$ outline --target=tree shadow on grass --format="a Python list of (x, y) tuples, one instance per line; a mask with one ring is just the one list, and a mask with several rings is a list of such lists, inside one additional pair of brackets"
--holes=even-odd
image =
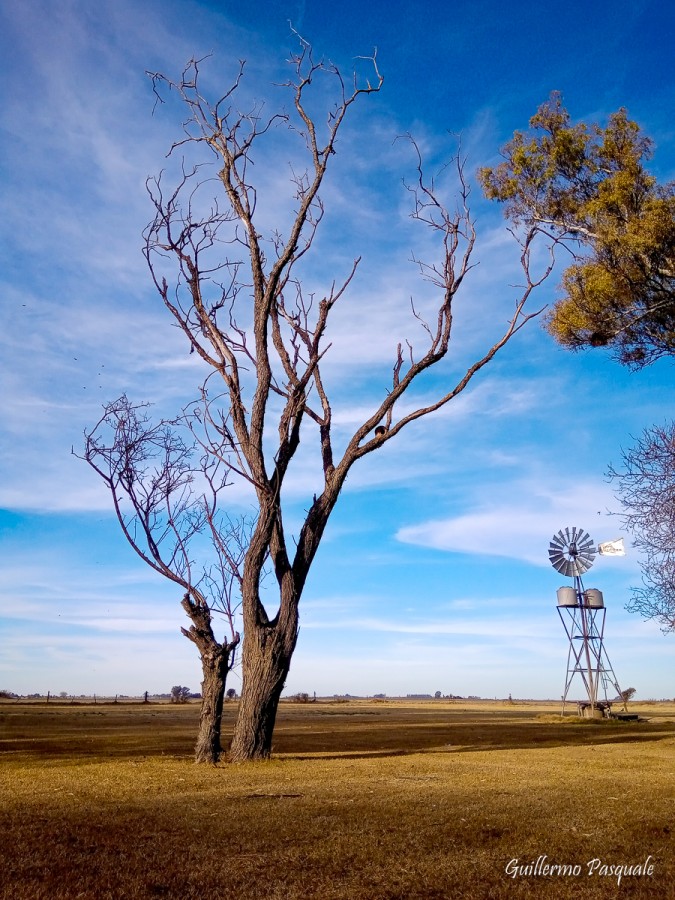
[(303, 735), (302, 746), (295, 736), (288, 734), (274, 744), (275, 754), (288, 758), (301, 760), (322, 759), (364, 759), (403, 756), (422, 753), (449, 754), (480, 752), (496, 750), (519, 750), (577, 746), (583, 747), (625, 743), (648, 743), (675, 736), (675, 723), (627, 723), (618, 725), (602, 722), (596, 724), (556, 725), (536, 722), (475, 727), (456, 725), (446, 729), (441, 728), (429, 730), (425, 733), (392, 735), (385, 739), (375, 731), (369, 735), (350, 735), (347, 731), (324, 737), (323, 741), (311, 740), (312, 735)]
[[(274, 742), (274, 756), (292, 759), (366, 759), (403, 756), (419, 753), (467, 753), (480, 751), (595, 746), (613, 743), (646, 743), (675, 737), (675, 722), (669, 720), (623, 723), (610, 721), (568, 722), (535, 719), (530, 715), (501, 714), (392, 709), (375, 716), (371, 712), (323, 715), (306, 711), (280, 714)], [(174, 712), (130, 711), (115, 710), (109, 713), (53, 715), (35, 710), (8, 715), (2, 710), (0, 736), (0, 757), (5, 759), (78, 760), (95, 761), (165, 757), (192, 759), (199, 709)], [(228, 747), (234, 719), (233, 710), (223, 722), (223, 748)]]

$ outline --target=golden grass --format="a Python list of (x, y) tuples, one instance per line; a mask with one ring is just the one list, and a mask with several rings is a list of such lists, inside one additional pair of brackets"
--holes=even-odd
[[(343, 900), (377, 898), (551, 898), (674, 898), (675, 706), (633, 707), (651, 720), (634, 724), (562, 722), (546, 704), (361, 703), (282, 705), (272, 762), (237, 766), (201, 767), (190, 760), (198, 712), (196, 706), (52, 707), (0, 706), (0, 822), (3, 838), (0, 897), (24, 900), (83, 898), (307, 898)], [(525, 865), (545, 855), (549, 863), (582, 866), (579, 876), (506, 875), (510, 859)], [(652, 856), (654, 875), (613, 877), (587, 873), (587, 862), (595, 857), (609, 865), (635, 865)], [(226, 729), (231, 726), (235, 708), (226, 708)]]

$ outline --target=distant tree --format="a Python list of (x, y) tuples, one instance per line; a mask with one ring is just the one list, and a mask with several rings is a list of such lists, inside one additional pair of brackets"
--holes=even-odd
[(237, 691), (233, 688), (229, 688), (226, 692), (226, 696), (229, 701), (236, 699), (237, 695)]
[(643, 587), (634, 588), (628, 609), (648, 619), (657, 619), (665, 633), (675, 631), (675, 422), (665, 426), (646, 429), (635, 445), (622, 453), (622, 464), (620, 468), (610, 467), (609, 475), (617, 489), (617, 496), (623, 508), (622, 521), (633, 537), (633, 545), (642, 555)]
[(621, 691), (620, 698), (623, 702), (625, 706), (633, 697), (637, 692), (634, 687), (631, 687)]
[(0, 699), (18, 699), (18, 695), (13, 692), (6, 690), (0, 690)]
[(180, 703), (178, 704), (186, 703), (190, 697), (190, 688), (185, 686), (177, 685), (171, 688), (170, 696), (172, 703)]
[[(413, 260), (435, 294), (430, 323), (413, 307), (413, 322), (423, 330), (423, 346), (419, 352), (405, 339), (392, 354), (391, 381), (351, 434), (336, 433), (324, 362), (330, 347), (327, 331), (330, 315), (353, 281), (359, 260), (347, 267), (339, 280), (321, 271), (327, 288), (316, 296), (303, 287), (301, 275), (325, 212), (320, 190), (338, 147), (338, 135), (355, 102), (379, 91), (382, 81), (375, 58), (359, 58), (358, 67), (369, 72), (345, 79), (335, 66), (315, 59), (310, 46), (301, 39), (287, 84), (290, 111), (266, 114), (261, 103), (241, 108), (238, 94), (244, 65), (221, 98), (210, 102), (200, 90), (199, 62), (192, 59), (177, 82), (153, 73), (155, 93), (179, 97), (187, 114), (183, 137), (172, 147), (183, 155), (175, 183), (160, 175), (147, 184), (156, 215), (145, 233), (145, 254), (158, 293), (193, 351), (210, 370), (198, 399), (179, 418), (152, 426), (125, 397), (107, 407), (103, 419), (88, 436), (85, 456), (109, 486), (124, 534), (148, 564), (186, 589), (183, 605), (194, 624), (188, 636), (199, 646), (204, 669), (216, 657), (226, 674), (239, 638), (233, 627), (230, 643), (217, 644), (211, 630), (211, 606), (194, 571), (188, 547), (194, 537), (203, 552), (208, 538), (218, 559), (209, 586), (216, 595), (220, 578), (234, 576), (240, 597), (243, 631), (241, 699), (229, 756), (234, 761), (268, 757), (275, 719), (298, 636), (299, 603), (322, 536), (352, 467), (367, 455), (380, 449), (410, 424), (450, 403), (538, 311), (526, 312), (526, 301), (551, 270), (552, 261), (535, 272), (529, 263), (533, 229), (521, 234), (522, 283), (499, 334), (464, 368), (448, 367), (434, 396), (425, 375), (450, 352), (456, 295), (472, 267), (476, 237), (460, 155), (453, 161), (458, 195), (446, 207), (434, 180), (425, 177), (418, 146), (411, 141), (416, 175), (409, 186), (413, 219), (426, 228), (437, 255), (432, 261)], [(269, 183), (257, 153), (282, 125), (305, 158), (290, 167), (291, 198), (279, 224), (269, 224), (262, 199)], [(303, 434), (304, 446), (316, 449), (318, 487), (295, 534), (288, 530), (286, 482)], [(221, 490), (234, 479), (252, 492), (256, 513), (250, 536), (233, 551), (221, 508)], [(264, 600), (260, 581), (269, 562), (276, 589)], [(316, 112), (333, 90), (324, 117)], [(124, 499), (131, 504), (130, 519), (122, 511)], [(107, 430), (109, 437), (99, 442), (99, 430)]]
[(652, 152), (652, 142), (622, 108), (611, 116), (605, 128), (597, 124), (572, 124), (559, 94), (555, 92), (530, 121), (530, 132), (517, 132), (501, 152), (506, 160), (493, 168), (484, 168), (478, 173), (487, 197), (504, 203), (506, 216), (514, 223), (524, 224), (569, 250), (573, 261), (562, 275), (562, 295), (545, 320), (549, 332), (560, 344), (572, 348), (609, 346), (622, 363), (638, 369), (658, 358), (675, 353), (675, 183), (660, 184), (644, 167)]
[(442, 693), (439, 689), (438, 691), (436, 691), (434, 695), (435, 699), (441, 699), (442, 697)]

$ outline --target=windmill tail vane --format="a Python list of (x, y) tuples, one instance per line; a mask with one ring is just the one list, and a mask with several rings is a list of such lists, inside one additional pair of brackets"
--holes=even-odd
[(599, 543), (597, 548), (599, 555), (610, 556), (625, 556), (626, 554), (623, 537), (605, 542)]

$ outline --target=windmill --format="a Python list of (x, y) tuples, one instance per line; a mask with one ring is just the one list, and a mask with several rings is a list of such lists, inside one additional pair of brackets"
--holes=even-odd
[(580, 711), (592, 717), (610, 712), (611, 704), (606, 694), (611, 685), (620, 697), (622, 693), (604, 646), (604, 632), (606, 612), (602, 592), (595, 588), (584, 589), (582, 577), (592, 567), (596, 554), (616, 555), (623, 552), (622, 542), (615, 541), (595, 547), (591, 538), (583, 529), (574, 527), (561, 530), (551, 539), (548, 552), (551, 564), (560, 574), (573, 579), (573, 587), (565, 586), (557, 589), (557, 608), (569, 642), (566, 679), (562, 700), (562, 715), (574, 677), (580, 675), (589, 701), (579, 703)]

